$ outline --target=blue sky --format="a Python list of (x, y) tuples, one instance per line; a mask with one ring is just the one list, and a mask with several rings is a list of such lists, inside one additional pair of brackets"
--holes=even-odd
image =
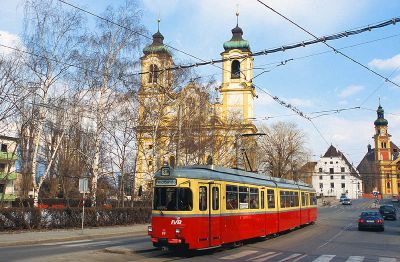
[[(389, 123), (389, 131), (395, 144), (400, 144), (400, 88), (388, 83), (364, 69), (341, 56), (332, 52), (301, 58), (329, 50), (325, 45), (316, 45), (254, 58), (255, 67), (267, 69), (273, 68), (268, 64), (294, 58), (294, 60), (256, 78), (253, 82), (272, 94), (296, 106), (305, 113), (326, 110), (361, 106), (368, 109), (344, 111), (340, 113), (317, 118), (313, 121), (327, 141), (340, 149), (346, 155), (350, 162), (358, 163), (366, 152), (368, 143), (373, 143), (372, 138), (374, 130), (373, 122), (376, 118), (376, 111), (379, 96)], [(162, 21), (160, 27), (166, 43), (206, 60), (219, 58), (222, 51), (222, 44), (231, 38), (231, 30), (236, 24), (235, 12), (238, 3), (240, 12), (239, 24), (244, 32), (244, 38), (249, 41), (253, 52), (310, 39), (311, 37), (267, 9), (254, 0), (143, 0), (138, 3), (143, 11), (143, 23), (148, 29), (150, 34), (155, 33), (157, 26), (156, 21), (159, 14)], [(274, 0), (265, 2), (320, 37), (321, 36), (352, 29), (395, 17), (400, 17), (400, 0), (362, 0), (356, 1), (338, 0), (334, 1), (324, 0)], [(329, 43), (337, 48), (358, 45), (343, 50), (344, 53), (370, 67), (386, 77), (392, 74), (391, 79), (400, 84), (400, 70), (394, 71), (400, 64), (400, 23), (396, 25), (331, 42)], [(255, 100), (255, 113), (258, 123), (269, 124), (279, 120), (295, 122), (307, 135), (308, 147), (312, 150), (314, 160), (328, 149), (328, 145), (309, 122), (297, 116), (283, 116), (293, 113), (269, 98), (262, 91), (257, 90), (259, 98)], [(22, 29), (22, 8), (23, 0), (2, 0), (2, 7), (0, 11), (0, 44), (16, 44)], [(101, 13), (108, 4), (118, 5), (119, 0), (68, 0), (73, 3), (96, 13)], [(214, 74), (217, 80), (221, 80), (221, 69), (209, 66), (197, 69), (200, 75)], [(192, 62), (196, 61), (179, 53), (175, 53), (177, 61)], [(278, 116), (262, 121), (264, 117)], [(254, 74), (263, 71), (255, 69)]]

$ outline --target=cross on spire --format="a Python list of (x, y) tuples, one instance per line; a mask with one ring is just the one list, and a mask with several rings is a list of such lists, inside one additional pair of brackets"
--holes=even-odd
[(239, 4), (237, 4), (236, 7), (237, 7), (236, 9), (237, 23), (237, 27), (238, 25), (239, 11)]
[(159, 16), (157, 20), (158, 30), (159, 33), (160, 23), (161, 21), (160, 16)]

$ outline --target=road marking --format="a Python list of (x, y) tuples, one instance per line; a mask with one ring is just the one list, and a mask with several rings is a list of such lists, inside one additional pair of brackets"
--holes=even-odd
[(79, 240), (75, 241), (70, 241), (58, 242), (48, 243), (40, 244), (45, 246), (60, 245), (67, 244), (72, 243), (70, 244), (75, 243), (79, 243), (90, 242), (94, 240)]
[(247, 251), (238, 252), (240, 253), (230, 255), (223, 257), (222, 257), (218, 259), (227, 260), (231, 260), (236, 259), (249, 255), (253, 254), (258, 252), (259, 251), (245, 250)]
[(80, 247), (89, 246), (98, 246), (111, 243), (111, 241), (101, 241), (97, 242), (85, 243), (69, 244), (66, 244), (62, 246), (71, 247), (75, 247), (82, 246)]
[[(252, 258), (251, 261), (256, 262), (261, 262), (266, 261), (272, 258), (282, 254), (280, 251), (279, 253), (273, 254), (267, 254), (269, 253), (256, 257), (257, 258)], [(274, 252), (268, 252), (271, 253), (276, 253)]]
[(314, 260), (312, 261), (315, 262), (328, 262), (334, 258), (336, 256), (334, 255), (321, 255), (321, 256)]
[(296, 262), (307, 256), (306, 254), (303, 255), (293, 260), (292, 261), (292, 262)]
[(364, 257), (362, 256), (351, 256), (345, 261), (348, 262), (360, 262), (364, 260)]
[(267, 256), (274, 254), (276, 253), (274, 252), (268, 252), (263, 254), (262, 254), (258, 256), (248, 259), (246, 260), (249, 261), (254, 261), (252, 260), (256, 259)]
[(398, 260), (395, 258), (381, 257), (379, 257), (379, 262), (395, 262)]
[(280, 260), (277, 262), (282, 262), (287, 261), (291, 259), (295, 258), (301, 255), (302, 254), (296, 253), (294, 254), (293, 254), (286, 258)]

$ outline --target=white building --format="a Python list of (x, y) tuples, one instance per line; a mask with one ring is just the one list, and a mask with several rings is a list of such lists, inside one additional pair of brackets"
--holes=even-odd
[(343, 154), (333, 146), (331, 145), (326, 152), (320, 159), (315, 166), (315, 170), (312, 177), (312, 183), (317, 192), (321, 196), (334, 196), (339, 199), (342, 194), (346, 194), (349, 198), (354, 199), (359, 198), (362, 194), (362, 180), (358, 173)]

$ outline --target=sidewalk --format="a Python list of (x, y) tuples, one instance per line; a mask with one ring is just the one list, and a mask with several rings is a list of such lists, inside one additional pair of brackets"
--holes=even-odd
[(67, 241), (87, 239), (91, 239), (113, 237), (120, 236), (139, 235), (143, 235), (147, 234), (147, 230), (148, 224), (136, 224), (138, 225), (122, 226), (117, 226), (93, 228), (88, 228), (83, 230), (79, 229), (56, 230), (40, 231), (27, 231), (0, 233), (0, 247), (22, 245), (28, 245), (61, 241)]

